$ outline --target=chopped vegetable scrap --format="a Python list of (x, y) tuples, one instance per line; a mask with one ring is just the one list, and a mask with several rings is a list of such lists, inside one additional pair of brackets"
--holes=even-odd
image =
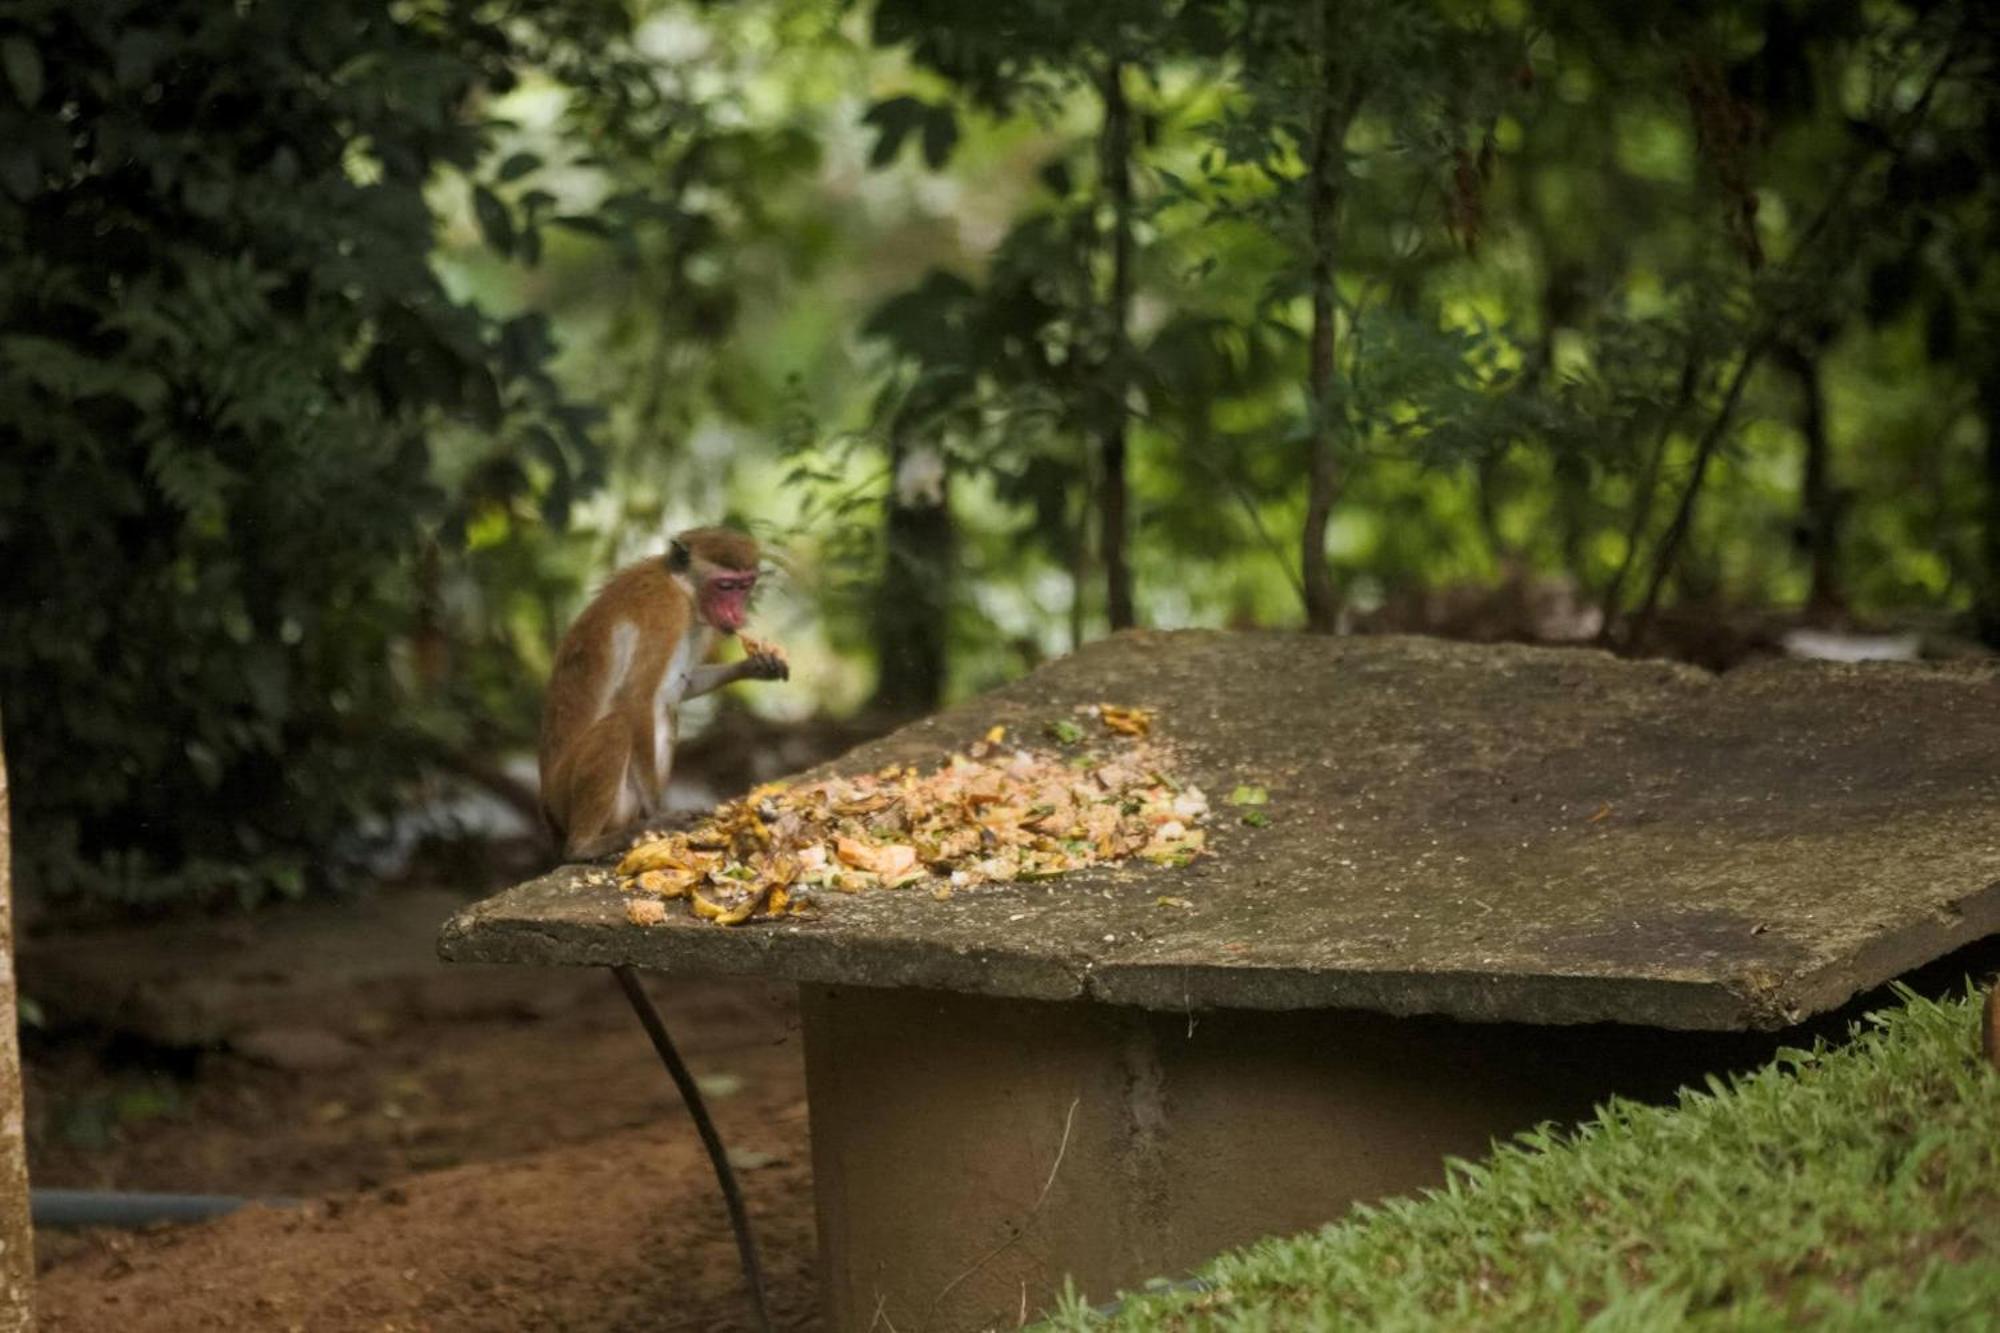
[[(811, 912), (822, 893), (919, 886), (939, 900), (980, 884), (1045, 879), (1095, 864), (1138, 855), (1159, 864), (1182, 865), (1205, 850), (1208, 800), (1199, 789), (1174, 779), (1167, 750), (1150, 740), (1151, 710), (1100, 705), (1077, 710), (1102, 725), (1105, 748), (1057, 753), (1010, 744), (999, 726), (930, 773), (896, 765), (868, 775), (766, 785), (727, 805), (691, 831), (651, 836), (635, 845), (616, 869), (634, 925), (664, 923), (666, 900), (686, 899), (693, 916), (724, 926)], [(1082, 726), (1064, 721), (1077, 741), (1085, 739)]]
[(1263, 786), (1237, 785), (1225, 800), (1225, 804), (1234, 807), (1246, 807), (1241, 817), (1242, 824), (1260, 828), (1269, 826), (1271, 817), (1260, 808), (1269, 802), (1269, 792)]
[(1114, 733), (1132, 737), (1145, 737), (1148, 733), (1153, 715), (1152, 710), (1136, 708), (1120, 708), (1109, 705), (1100, 705), (1099, 715), (1105, 726)]

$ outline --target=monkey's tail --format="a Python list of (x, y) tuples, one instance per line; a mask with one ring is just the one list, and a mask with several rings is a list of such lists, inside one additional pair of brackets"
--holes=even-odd
[(640, 1020), (687, 1107), (709, 1157), (724, 1198), (750, 1298), (755, 1325), (761, 1333), (769, 1333), (772, 1327), (768, 1312), (763, 1275), (743, 1199), (725, 1149), (709, 1115), (699, 1089), (679, 1055), (658, 1012), (630, 965), (616, 965), (610, 969)]

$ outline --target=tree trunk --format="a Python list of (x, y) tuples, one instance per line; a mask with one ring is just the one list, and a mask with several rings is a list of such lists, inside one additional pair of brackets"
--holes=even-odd
[(1104, 389), (1105, 401), (1100, 437), (1099, 541), (1106, 582), (1108, 622), (1114, 632), (1135, 625), (1132, 580), (1128, 562), (1128, 487), (1126, 462), (1131, 351), (1129, 339), (1133, 246), (1133, 190), (1131, 176), (1132, 133), (1130, 108), (1123, 89), (1124, 63), (1114, 59), (1102, 79), (1103, 125), (1100, 147), (1100, 187), (1111, 204), (1113, 215), (1109, 310), (1113, 340)]
[[(1592, 466), (1587, 457), (1565, 448), (1556, 452), (1552, 460), (1560, 557), (1564, 571), (1580, 592), (1589, 586), (1587, 553), (1592, 522)], [(1553, 366), (1558, 330), (1574, 318), (1581, 280), (1573, 265), (1555, 264), (1542, 285), (1539, 333), (1524, 367), (1517, 393), (1539, 396)], [(1496, 556), (1510, 555), (1496, 534), (1491, 538)]]
[(436, 539), (425, 540), (419, 554), (415, 574), (415, 627), (413, 633), (413, 654), (419, 680), (425, 691), (436, 694), (447, 681), (450, 667), (450, 644), (445, 622), (441, 547)]
[(1351, 92), (1336, 98), (1331, 4), (1316, 0), (1310, 11), (1311, 48), (1316, 68), (1311, 156), (1307, 173), (1307, 202), (1311, 255), (1309, 279), (1312, 323), (1309, 347), (1308, 380), (1312, 418), (1308, 447), (1308, 505), (1302, 536), (1302, 577), (1307, 626), (1311, 632), (1332, 633), (1337, 627), (1339, 595), (1326, 554), (1326, 533), (1338, 494), (1336, 374), (1336, 261), (1342, 163), (1340, 153), (1358, 100)]
[(1984, 566), (1978, 617), (1978, 631), (1983, 643), (2000, 649), (2000, 363), (1988, 366), (1980, 381), (1979, 398), (1986, 434), (1984, 449), (1985, 477), (1983, 550)]
[(1496, 563), (1502, 566), (1511, 563), (1518, 553), (1506, 539), (1500, 519), (1502, 476), (1506, 461), (1505, 450), (1482, 455), (1472, 466), (1474, 509), (1482, 536)]
[(1844, 617), (1847, 603), (1839, 581), (1840, 498), (1831, 476), (1831, 454), (1820, 362), (1820, 349), (1799, 349), (1785, 358), (1798, 381), (1802, 396), (1801, 430), (1804, 437), (1804, 468), (1801, 525), (1809, 557), (1810, 582), (1805, 611), (1809, 623), (1824, 625)]
[(942, 700), (946, 678), (952, 556), (955, 543), (948, 500), (948, 481), (941, 472), (934, 486), (906, 484), (905, 471), (910, 449), (899, 440), (891, 452), (892, 485), (885, 503), (884, 525), (885, 565), (873, 608), (872, 624), (879, 675), (871, 706), (893, 716), (914, 716), (934, 711)]
[(0, 748), (0, 960), (6, 971), (0, 978), (0, 1246), (0, 1333), (15, 1333), (32, 1328), (33, 1239), (29, 1211), (29, 1183), (26, 1164), (11, 900), (11, 834), (4, 748)]

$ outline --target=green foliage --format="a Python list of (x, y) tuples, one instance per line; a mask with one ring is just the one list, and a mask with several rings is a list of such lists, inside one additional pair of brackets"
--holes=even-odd
[(24, 1), (0, 17), (0, 699), (22, 772), (24, 880), (44, 890), (125, 896), (298, 887), (428, 765), (523, 744), (552, 641), (590, 583), (686, 521), (751, 520), (781, 556), (777, 625), (825, 703), (875, 702), (907, 709), (990, 683), (1110, 622), (1109, 534), (1124, 526), (1142, 623), (1294, 624), (1316, 567), (1350, 618), (1424, 600), (1437, 585), (1552, 575), (1609, 615), (1622, 647), (1654, 605), (1797, 608), (1950, 618), (2000, 627), (2000, 373), (1995, 372), (1995, 29), (1978, 6), (1711, 0), (1647, 18), (1596, 5), (897, 0), (257, 2)]
[(1351, 1219), (1306, 1236), (1262, 1242), (1203, 1269), (1204, 1290), (1135, 1295), (1108, 1319), (1072, 1300), (1048, 1329), (1481, 1328), (1760, 1328), (1824, 1322), (1833, 1327), (1971, 1327), (2000, 1305), (2000, 1074), (1977, 1056), (1977, 996), (1939, 1003), (1905, 993), (1903, 1008), (1869, 1016), (1848, 1046), (1785, 1052), (1772, 1067), (1659, 1108), (1613, 1100), (1573, 1136), (1537, 1129), (1478, 1163), (1454, 1163), (1442, 1189), (1357, 1210)]
[[(604, 5), (566, 6), (550, 26), (532, 6), (261, 3), (248, 5), (28, 2), (0, 19), (0, 365), (0, 566), (0, 691), (16, 783), (21, 879), (35, 892), (125, 898), (299, 889), (322, 872), (332, 841), (393, 798), (429, 746), (405, 645), (415, 625), (414, 563), (426, 532), (461, 530), (470, 514), (537, 493), (556, 522), (593, 464), (587, 414), (561, 396), (547, 370), (554, 345), (544, 316), (496, 320), (447, 294), (426, 261), (438, 220), (426, 191), (442, 172), (477, 177), (493, 130), (469, 105), (513, 84), (515, 68), (543, 47), (616, 26)], [(501, 250), (531, 248), (535, 221), (478, 185), (479, 223)], [(458, 485), (441, 486), (431, 439), (444, 423), (461, 423), (475, 456), (457, 462)]]
[[(863, 114), (879, 165), (956, 105), (959, 156), (998, 135), (1034, 135), (1012, 158), (1033, 180), (995, 241), (953, 256), (875, 307), (864, 326), (887, 355), (867, 434), (816, 432), (854, 455), (918, 439), (942, 452), (954, 477), (962, 594), (991, 607), (1011, 588), (1036, 587), (1033, 639), (1050, 648), (1101, 626), (1091, 600), (1101, 422), (1126, 409), (1141, 619), (1160, 623), (1293, 620), (1303, 564), (1298, 539), (1313, 441), (1327, 440), (1336, 466), (1326, 552), (1348, 613), (1449, 582), (1546, 572), (1603, 610), (1613, 643), (1634, 644), (1656, 605), (1795, 606), (1825, 581), (1860, 619), (1924, 608), (1961, 615), (2000, 583), (1991, 421), (2000, 383), (1961, 332), (1990, 322), (1992, 186), (1992, 28), (1969, 7), (1703, 3), (1642, 23), (1595, 6), (1329, 5), (1332, 41), (1315, 37), (1315, 5), (977, 6), (938, 0), (888, 0), (872, 9), (872, 38), (915, 67)], [(1137, 121), (1136, 320), (1121, 331), (1105, 298), (1115, 216), (1099, 171), (1106, 134), (1103, 69), (1121, 61)], [(954, 656), (981, 662), (999, 654), (990, 614), (953, 622)], [(1332, 373), (1321, 390), (1310, 367), (1316, 286), (1328, 296)], [(1810, 443), (1798, 366), (1811, 371), (1831, 433)], [(1324, 112), (1343, 122), (1326, 172), (1310, 170)], [(851, 466), (838, 469), (843, 524), (857, 519)], [(991, 168), (943, 167), (984, 185)]]

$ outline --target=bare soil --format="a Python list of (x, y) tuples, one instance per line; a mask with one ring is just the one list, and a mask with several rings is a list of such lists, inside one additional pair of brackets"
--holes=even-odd
[[(614, 982), (600, 971), (448, 966), (435, 959), (435, 931), (451, 910), (541, 869), (550, 851), (534, 841), (432, 845), (405, 885), (353, 902), (317, 902), (233, 917), (53, 926), (22, 946), (20, 987), (49, 1017), (23, 1046), (32, 1179), (35, 1186), (222, 1194), (273, 1200), (203, 1224), (38, 1234), (38, 1315), (46, 1331), (169, 1333), (208, 1329), (389, 1330), (724, 1330), (752, 1327), (734, 1243), (707, 1158), (671, 1083)], [(651, 978), (648, 984), (735, 1160), (760, 1245), (773, 1321), (783, 1330), (819, 1327), (803, 1057), (793, 988), (754, 982)], [(730, 793), (822, 760), (891, 725), (882, 717), (774, 725), (726, 704), (682, 754), (678, 776), (711, 793)], [(494, 793), (533, 814), (533, 796), (487, 774)]]
[[(324, 1329), (329, 1330), (729, 1329), (749, 1326), (734, 1247), (709, 1167), (686, 1115), (625, 1003), (603, 974), (509, 970), (506, 976), (441, 966), (422, 978), (317, 979), (326, 1027), (356, 1051), (336, 1068), (278, 1068), (226, 1049), (176, 1053), (87, 1032), (30, 1041), (27, 1070), (33, 1180), (37, 1185), (295, 1197), (296, 1206), (249, 1208), (214, 1222), (144, 1231), (45, 1232), (39, 1237), (41, 1326), (50, 1330)], [(776, 1321), (783, 1329), (816, 1327), (812, 1219), (805, 1099), (795, 1012), (789, 991), (743, 983), (653, 981), (653, 989), (733, 1151), (763, 1249)]]

